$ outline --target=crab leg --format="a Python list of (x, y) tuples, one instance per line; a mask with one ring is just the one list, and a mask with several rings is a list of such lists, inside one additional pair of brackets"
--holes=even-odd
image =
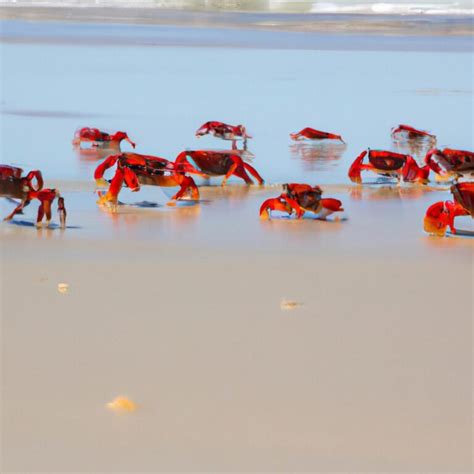
[(248, 184), (250, 185), (254, 183), (253, 182), (249, 175), (247, 173), (244, 167), (245, 166), (242, 166), (238, 165), (234, 173), (235, 176), (239, 177), (245, 181), (247, 185)]
[(180, 190), (170, 199), (173, 200), (179, 200), (188, 191), (190, 191), (192, 199), (197, 200), (200, 198), (199, 191), (194, 181), (191, 177), (183, 175), (175, 175), (174, 177), (176, 181), (180, 186)]
[[(244, 165), (240, 157), (233, 156), (229, 157), (232, 159), (233, 163), (230, 167), (223, 179), (221, 183), (221, 186), (225, 186), (226, 183), (230, 176), (234, 174), (234, 173), (240, 165)], [(251, 182), (250, 178), (247, 175), (247, 179), (243, 178), (249, 185)], [(243, 172), (243, 167), (242, 170)]]
[(438, 163), (433, 160), (433, 156), (438, 154), (442, 155), (441, 151), (437, 149), (433, 149), (429, 151), (428, 152), (425, 157), (425, 161), (426, 165), (430, 168), (437, 174), (443, 176), (449, 174), (443, 170), (442, 169), (439, 165)]
[(260, 185), (264, 184), (264, 180), (263, 179), (259, 174), (256, 169), (249, 164), (242, 161), (243, 166), (257, 181)]
[(174, 165), (177, 171), (182, 172), (186, 172), (194, 174), (206, 178), (210, 177), (208, 175), (199, 170), (188, 161), (187, 156), (187, 152), (183, 151), (177, 156), (175, 160)]
[(64, 198), (60, 196), (58, 196), (58, 213), (60, 217), (60, 224), (61, 228), (65, 228), (66, 227), (66, 223), (67, 213), (65, 206)]
[(298, 219), (302, 218), (302, 217), (305, 213), (304, 209), (299, 205), (297, 201), (289, 197), (289, 195), (285, 193), (282, 193), (280, 197), (287, 202), (290, 207), (295, 210), (296, 214), (296, 218)]
[(430, 168), (427, 164), (423, 167), (419, 167), (415, 160), (409, 155), (406, 160), (405, 164), (402, 170), (403, 181), (408, 182), (419, 182), (423, 183), (428, 181)]
[(26, 206), (28, 206), (31, 202), (31, 200), (27, 198), (24, 200), (22, 200), (22, 202), (7, 216), (2, 220), (6, 221), (9, 221), (13, 219), (13, 218), (16, 214), (20, 214)]

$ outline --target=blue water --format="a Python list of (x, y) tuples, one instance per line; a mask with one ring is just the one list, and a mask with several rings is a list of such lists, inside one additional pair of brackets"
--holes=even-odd
[[(3, 163), (19, 164), (25, 168), (40, 168), (47, 178), (91, 180), (96, 162), (79, 158), (70, 145), (75, 129), (82, 126), (93, 126), (113, 131), (125, 130), (138, 145), (137, 151), (173, 159), (185, 148), (223, 148), (229, 144), (210, 137), (195, 139), (194, 132), (206, 120), (219, 120), (233, 124), (244, 123), (254, 138), (248, 145), (255, 156), (254, 165), (268, 182), (304, 181), (316, 183), (348, 183), (346, 172), (350, 163), (365, 147), (393, 149), (389, 129), (402, 122), (437, 133), (439, 145), (472, 150), (473, 110), (472, 74), (473, 54), (464, 52), (452, 53), (393, 51), (334, 51), (132, 46), (52, 44), (19, 44), (1, 43), (2, 97), (1, 149)], [(319, 146), (295, 144), (288, 135), (306, 126), (341, 134), (347, 142), (347, 148), (330, 144)]]

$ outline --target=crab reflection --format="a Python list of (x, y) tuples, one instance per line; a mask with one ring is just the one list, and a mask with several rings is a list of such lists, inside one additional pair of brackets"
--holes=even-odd
[(74, 151), (78, 159), (82, 161), (89, 162), (93, 162), (101, 160), (109, 156), (110, 155), (120, 153), (120, 148), (115, 148), (107, 147), (109, 148), (101, 147), (90, 147), (86, 148), (74, 147)]
[(147, 228), (158, 219), (162, 222), (166, 223), (167, 227), (176, 230), (184, 230), (197, 220), (201, 212), (201, 208), (198, 202), (182, 200), (177, 206), (169, 206), (151, 202), (139, 202), (132, 204), (121, 204), (117, 207), (117, 211), (113, 212), (109, 209), (105, 207), (99, 207), (101, 211), (108, 214), (111, 220), (113, 227), (118, 230), (123, 228), (129, 231), (141, 225)]
[(384, 185), (376, 187), (359, 186), (353, 187), (350, 191), (350, 197), (354, 200), (389, 200), (393, 199), (406, 200), (412, 200), (422, 198), (427, 191), (435, 191), (432, 189), (421, 186), (405, 186), (407, 187), (392, 185)]
[(213, 201), (217, 200), (222, 201), (233, 201), (237, 202), (246, 199), (253, 190), (258, 190), (257, 186), (252, 187), (252, 186), (236, 184), (232, 184), (225, 187), (218, 185), (205, 185), (199, 188), (201, 193), (201, 198), (205, 201)]
[(436, 138), (432, 137), (422, 137), (410, 138), (409, 136), (399, 135), (397, 139), (392, 139), (393, 146), (397, 152), (409, 154), (418, 159), (422, 161), (428, 151), (436, 146)]
[(329, 142), (313, 143), (309, 143), (301, 142), (290, 145), (290, 151), (293, 159), (301, 159), (303, 168), (306, 171), (321, 171), (326, 170), (337, 165), (347, 147), (344, 143), (337, 143), (327, 141)]

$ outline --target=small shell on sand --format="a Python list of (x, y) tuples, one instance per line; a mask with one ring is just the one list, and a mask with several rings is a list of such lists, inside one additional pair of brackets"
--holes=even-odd
[(283, 299), (280, 304), (281, 311), (282, 310), (286, 311), (288, 310), (292, 310), (301, 306), (303, 304), (295, 301), (284, 299)]
[(116, 398), (112, 401), (108, 403), (107, 402), (107, 407), (111, 410), (119, 412), (130, 412), (135, 411), (137, 407), (135, 403), (131, 400), (125, 397), (120, 396)]
[(69, 289), (69, 284), (65, 283), (59, 283), (57, 287), (59, 292), (63, 294), (67, 293)]

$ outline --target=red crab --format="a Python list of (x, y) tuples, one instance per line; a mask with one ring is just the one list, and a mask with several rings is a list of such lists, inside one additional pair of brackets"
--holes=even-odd
[(336, 212), (342, 212), (343, 210), (341, 201), (331, 198), (322, 199), (322, 189), (318, 186), (313, 186), (306, 184), (291, 183), (283, 185), (283, 193), (276, 198), (271, 198), (264, 201), (260, 208), (260, 217), (268, 220), (271, 216), (271, 211), (274, 210), (285, 212), (291, 215), (294, 211), (298, 219), (302, 218), (306, 211), (312, 212), (317, 215), (317, 219), (325, 219), (330, 215)]
[[(239, 154), (232, 150), (196, 150), (194, 151), (188, 150), (180, 153), (175, 160), (176, 165), (185, 165), (188, 172), (204, 175), (207, 177), (212, 176), (224, 176), (221, 184), (223, 187), (230, 176), (234, 175), (242, 179), (248, 184), (253, 184), (252, 180), (248, 174), (247, 171), (255, 178), (260, 185), (264, 183), (262, 178), (254, 167), (244, 161)], [(197, 167), (196, 169), (188, 160), (188, 157), (191, 158)]]
[(474, 217), (474, 182), (464, 182), (455, 184), (450, 188), (454, 198), (454, 201), (437, 202), (428, 208), (424, 219), (424, 230), (429, 233), (441, 236), (444, 236), (448, 225), (453, 235), (457, 232), (454, 226), (454, 221), (455, 217), (469, 215)]
[(425, 163), (431, 169), (442, 179), (449, 179), (464, 174), (474, 174), (474, 153), (469, 151), (444, 148), (445, 150), (433, 149), (428, 152), (425, 157)]
[(46, 226), (49, 226), (51, 219), (51, 209), (54, 199), (58, 198), (58, 211), (60, 218), (61, 227), (65, 228), (66, 222), (66, 210), (64, 204), (64, 198), (61, 197), (59, 191), (55, 189), (43, 189), (43, 180), (41, 172), (38, 170), (30, 171), (26, 176), (22, 176), (23, 169), (6, 165), (0, 165), (0, 195), (5, 197), (21, 199), (20, 203), (4, 220), (9, 221), (17, 214), (22, 213), (23, 209), (30, 204), (33, 199), (37, 199), (41, 202), (38, 210), (36, 226), (41, 228), (43, 219), (46, 215)]
[(419, 130), (407, 125), (400, 124), (396, 127), (392, 128), (392, 133), (391, 131), (392, 138), (396, 138), (403, 135), (409, 139), (419, 139), (428, 138), (431, 140), (435, 140), (436, 136), (425, 131)]
[(296, 141), (301, 139), (320, 140), (328, 139), (331, 140), (338, 140), (345, 143), (341, 136), (336, 134), (321, 131), (308, 127), (307, 127), (298, 132), (290, 134), (291, 138)]
[(179, 190), (170, 200), (180, 200), (188, 191), (193, 199), (199, 199), (199, 191), (193, 179), (184, 172), (189, 171), (185, 165), (176, 166), (174, 163), (160, 157), (130, 153), (122, 153), (120, 154), (112, 155), (105, 159), (95, 170), (94, 177), (99, 186), (104, 184), (103, 176), (106, 170), (117, 164), (117, 166), (115, 174), (111, 181), (107, 193), (100, 193), (98, 204), (104, 204), (108, 203), (115, 207), (118, 202), (118, 196), (124, 183), (129, 187), (132, 192), (136, 192), (140, 190), (140, 184), (167, 187), (180, 186)]
[[(368, 149), (359, 155), (352, 164), (349, 170), (348, 175), (352, 182), (362, 183), (361, 174), (361, 170), (366, 170), (371, 171), (383, 176), (395, 176), (399, 181), (401, 177), (405, 182), (412, 182), (427, 183), (430, 169), (428, 166), (420, 167), (418, 165), (412, 156), (388, 151), (372, 150)], [(362, 164), (366, 155), (368, 155), (369, 164)]]
[(123, 139), (129, 142), (134, 149), (136, 144), (130, 140), (126, 132), (118, 131), (111, 135), (96, 128), (84, 127), (76, 131), (72, 144), (79, 147), (84, 142), (91, 142), (93, 147), (111, 148), (120, 149), (120, 145)]
[(251, 136), (247, 134), (246, 129), (243, 125), (239, 125), (235, 126), (216, 121), (209, 121), (204, 124), (197, 130), (195, 134), (197, 138), (209, 134), (213, 135), (218, 138), (226, 140), (230, 140), (233, 142), (232, 146), (235, 150), (236, 146), (236, 139), (244, 139), (244, 147), (246, 147), (247, 139), (252, 138)]

